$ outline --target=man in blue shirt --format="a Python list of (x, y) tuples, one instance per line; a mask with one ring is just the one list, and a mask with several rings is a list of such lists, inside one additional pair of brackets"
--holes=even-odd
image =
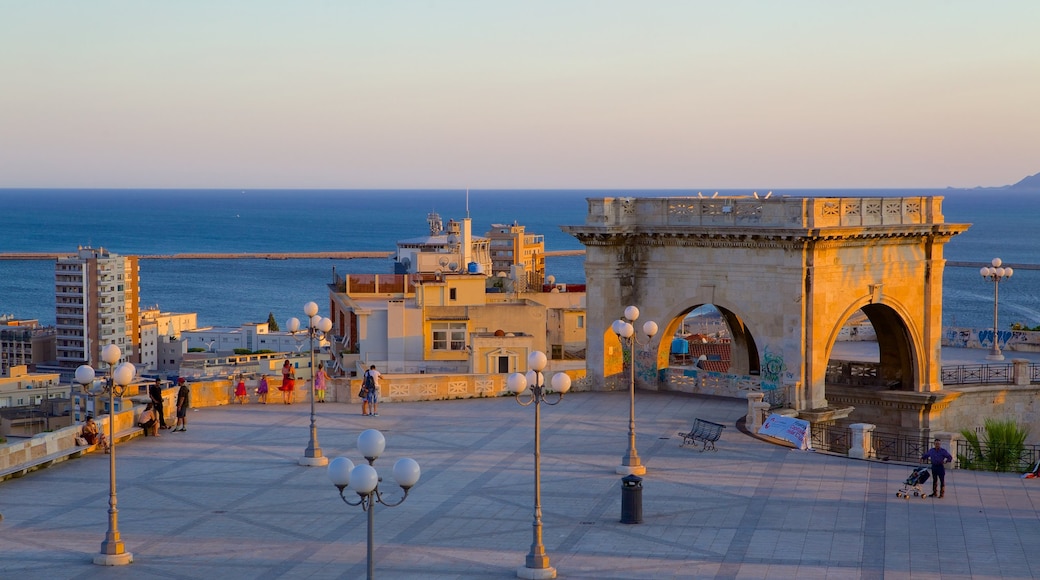
[(942, 448), (940, 439), (936, 438), (934, 441), (934, 447), (926, 452), (922, 457), (922, 461), (926, 460), (931, 462), (932, 482), (933, 491), (930, 497), (940, 498), (944, 497), (945, 485), (945, 463), (952, 463), (952, 456), (948, 451)]

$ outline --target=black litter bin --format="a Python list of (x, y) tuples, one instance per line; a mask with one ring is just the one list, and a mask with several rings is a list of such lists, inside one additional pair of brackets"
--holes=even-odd
[(642, 511), (642, 478), (634, 475), (629, 475), (622, 478), (621, 483), (622, 494), (621, 515), (621, 523), (626, 524), (639, 524), (643, 522)]

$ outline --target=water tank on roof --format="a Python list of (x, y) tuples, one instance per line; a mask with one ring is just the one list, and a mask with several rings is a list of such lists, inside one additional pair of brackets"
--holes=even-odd
[(671, 350), (670, 348), (672, 354), (680, 354), (684, 355), (689, 354), (689, 344), (685, 339), (681, 338), (674, 338), (671, 343)]
[(469, 262), (467, 266), (467, 270), (469, 274), (475, 274), (479, 273), (480, 268), (478, 263), (474, 262)]

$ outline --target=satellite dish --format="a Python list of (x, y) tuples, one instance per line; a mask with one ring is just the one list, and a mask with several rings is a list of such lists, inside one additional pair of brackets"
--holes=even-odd
[(447, 267), (449, 263), (449, 259), (446, 257), (441, 257), (438, 262), (441, 267)]
[(551, 275), (550, 274), (547, 278), (547, 284), (551, 286), (552, 285), (554, 285), (556, 280), (555, 276)]
[(457, 271), (458, 269), (458, 264), (454, 262), (452, 262), (448, 265), (448, 269), (453, 272)]

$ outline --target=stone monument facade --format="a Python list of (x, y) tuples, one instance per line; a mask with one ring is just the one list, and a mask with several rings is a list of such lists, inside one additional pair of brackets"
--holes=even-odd
[(846, 319), (861, 308), (876, 330), (880, 351), (880, 378), (889, 390), (920, 393), (939, 391), (944, 244), (969, 226), (944, 223), (941, 197), (802, 197), (754, 196), (589, 198), (585, 224), (562, 227), (586, 247), (587, 320), (587, 360), (589, 376), (607, 383), (620, 371), (620, 345), (610, 328), (630, 304), (640, 307), (642, 320), (655, 320), (662, 329), (647, 345), (649, 370), (637, 366), (641, 388), (657, 388), (669, 360), (669, 346), (686, 312), (709, 303), (722, 311), (732, 334), (730, 374), (766, 377), (780, 382), (792, 393), (788, 405), (804, 418), (826, 420), (829, 409), (825, 381), (830, 352)]

